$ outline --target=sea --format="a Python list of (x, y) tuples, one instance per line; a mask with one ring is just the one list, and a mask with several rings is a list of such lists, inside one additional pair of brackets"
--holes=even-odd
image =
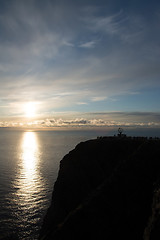
[[(54, 184), (58, 174), (59, 164), (63, 157), (79, 143), (90, 139), (94, 139), (101, 136), (112, 136), (117, 134), (117, 128), (96, 129), (82, 130), (65, 130), (67, 131), (57, 130), (53, 131), (47, 130), (43, 131), (37, 130), (23, 130), (8, 128), (0, 128), (0, 240), (37, 240), (42, 223), (47, 210), (50, 205)], [(129, 136), (160, 137), (160, 129), (154, 128), (128, 128), (123, 132)]]

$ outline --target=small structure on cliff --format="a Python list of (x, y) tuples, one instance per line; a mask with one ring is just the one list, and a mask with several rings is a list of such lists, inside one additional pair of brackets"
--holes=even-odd
[(117, 136), (121, 138), (124, 137), (126, 137), (126, 134), (123, 134), (123, 130), (124, 132), (123, 128), (118, 128), (118, 135)]

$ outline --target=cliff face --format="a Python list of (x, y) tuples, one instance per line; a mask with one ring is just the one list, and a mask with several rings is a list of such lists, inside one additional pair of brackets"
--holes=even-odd
[(48, 240), (52, 239), (56, 240), (71, 239), (75, 240), (84, 238), (93, 239), (135, 239), (160, 239), (159, 222), (158, 208), (159, 204), (160, 155), (160, 140), (150, 140), (143, 138), (107, 138), (87, 141), (76, 146), (76, 148), (63, 158), (60, 164), (60, 168), (57, 180), (54, 187), (51, 205), (44, 220), (40, 236), (40, 239)]

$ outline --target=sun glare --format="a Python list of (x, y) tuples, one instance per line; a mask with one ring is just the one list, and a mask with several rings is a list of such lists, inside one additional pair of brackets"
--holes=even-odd
[(34, 117), (36, 113), (36, 106), (34, 105), (37, 105), (33, 102), (28, 102), (25, 106), (25, 113), (26, 117), (30, 118), (28, 117)]

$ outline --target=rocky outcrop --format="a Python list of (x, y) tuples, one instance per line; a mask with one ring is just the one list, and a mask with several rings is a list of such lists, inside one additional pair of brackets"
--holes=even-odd
[(130, 138), (106, 137), (81, 143), (72, 151), (61, 160), (58, 177), (54, 187), (51, 205), (45, 217), (40, 236), (40, 239), (48, 240), (79, 239), (109, 239), (109, 240), (122, 238), (127, 240), (152, 239), (160, 239), (160, 231), (158, 227), (160, 224), (159, 214), (160, 204), (159, 196), (160, 168), (160, 140), (149, 140), (146, 138)]

